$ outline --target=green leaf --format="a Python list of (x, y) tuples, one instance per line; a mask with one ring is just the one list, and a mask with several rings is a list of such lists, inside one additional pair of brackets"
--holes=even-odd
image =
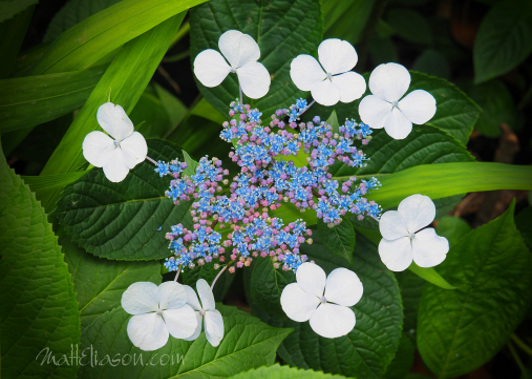
[[(192, 59), (201, 51), (207, 49), (217, 49), (219, 37), (227, 30), (236, 29), (253, 37), (260, 47), (261, 56), (259, 61), (267, 68), (272, 78), (271, 86), (269, 92), (265, 97), (251, 102), (252, 106), (260, 109), (264, 117), (268, 117), (279, 108), (287, 107), (295, 102), (296, 98), (303, 95), (291, 81), (289, 73), (291, 60), (300, 53), (313, 54), (322, 39), (322, 20), (319, 1), (309, 0), (272, 0), (266, 3), (249, 0), (227, 0), (223, 1), (212, 1), (195, 8), (190, 12), (191, 38), (190, 54)], [(230, 102), (239, 96), (238, 82), (235, 75), (230, 75), (217, 87), (208, 89), (198, 83), (200, 91), (210, 103), (224, 115), (228, 112)]]
[(132, 359), (128, 365), (99, 365), (92, 367), (88, 365), (81, 367), (81, 377), (94, 378), (108, 377), (119, 378), (159, 378), (178, 377), (203, 378), (228, 376), (249, 369), (273, 364), (275, 359), (275, 351), (282, 340), (291, 332), (287, 329), (279, 329), (268, 326), (248, 314), (234, 308), (216, 304), (217, 309), (223, 314), (225, 334), (219, 346), (215, 348), (208, 343), (203, 332), (193, 343), (171, 337), (163, 348), (150, 352), (142, 351), (132, 345), (128, 338), (126, 328), (130, 316), (120, 307), (114, 309), (97, 318), (86, 331), (82, 337), (82, 347), (91, 347), (101, 358), (107, 354), (111, 357), (125, 357), (129, 354), (136, 357), (138, 364), (133, 364)]
[[(0, 61), (0, 79), (7, 77), (10, 75), (14, 65), (18, 63), (18, 54), (31, 21), (35, 6), (31, 6), (26, 8), (20, 13), (10, 19), (0, 23), (0, 55), (2, 58)], [(5, 15), (5, 12), (0, 11), (0, 15)], [(14, 5), (15, 5), (15, 2), (10, 2)]]
[(499, 80), (493, 80), (479, 85), (474, 85), (470, 82), (463, 83), (463, 86), (467, 93), (482, 107), (483, 111), (475, 126), (476, 130), (489, 137), (498, 137), (501, 133), (501, 124), (507, 124), (511, 129), (515, 128), (517, 120), (516, 110), (516, 106), (510, 92), (504, 83)]
[(401, 336), (400, 342), (397, 353), (392, 361), (388, 367), (385, 374), (383, 378), (386, 379), (403, 379), (410, 371), (414, 362), (415, 346), (411, 339), (409, 338), (403, 333)]
[[(66, 188), (57, 206), (56, 215), (65, 232), (78, 244), (92, 254), (104, 258), (120, 260), (158, 260), (171, 255), (165, 235), (172, 225), (182, 222), (186, 225), (192, 221), (189, 212), (190, 202), (182, 202), (179, 206), (175, 206), (172, 200), (163, 195), (169, 186), (170, 179), (166, 177), (160, 178), (150, 163), (144, 162), (131, 170), (125, 180), (119, 183), (113, 183), (108, 180), (101, 169), (93, 169), (76, 182)], [(156, 160), (168, 161), (180, 156), (181, 152), (174, 144), (160, 140), (148, 140), (149, 154)]]
[(446, 59), (444, 55), (437, 50), (433, 49), (427, 49), (419, 56), (417, 58), (412, 67), (413, 70), (419, 71), (429, 75), (431, 75), (447, 79), (449, 79), (450, 75), (450, 69), (449, 64)]
[[(166, 112), (172, 126), (172, 127), (176, 127), (186, 116), (188, 112), (187, 108), (180, 100), (158, 84), (154, 82), (155, 91), (157, 95), (162, 106)], [(166, 136), (170, 133), (168, 133), (164, 136)]]
[(433, 284), (443, 289), (450, 290), (456, 289), (456, 287), (448, 283), (433, 267), (425, 268), (419, 266), (413, 263), (409, 266), (409, 270), (421, 278), (422, 278), (428, 282)]
[(452, 247), (466, 234), (471, 231), (471, 228), (467, 222), (459, 217), (455, 217), (447, 216), (440, 219), (437, 226), (436, 230), (439, 235), (445, 237), (449, 242), (449, 246)]
[(334, 254), (341, 258), (345, 259), (348, 263), (352, 264), (353, 260), (353, 252), (356, 241), (356, 235), (352, 224), (347, 218), (343, 218), (341, 224), (330, 227), (320, 219), (318, 221), (317, 228), (320, 239), (325, 247)]
[[(214, 269), (215, 263), (210, 262), (203, 265), (197, 265), (192, 269), (184, 270), (181, 275), (182, 283), (190, 286), (195, 289), (197, 280), (201, 279), (205, 279), (208, 283), (212, 285), (213, 281), (220, 272), (220, 269)], [(213, 293), (216, 301), (222, 301), (227, 293), (236, 275), (230, 274), (226, 271), (218, 278), (216, 284), (213, 289)]]
[(134, 262), (122, 262), (100, 259), (89, 254), (77, 246), (67, 236), (61, 236), (60, 240), (68, 267), (71, 274), (81, 317), (81, 324), (84, 329), (97, 317), (114, 308), (120, 306), (122, 294), (132, 283), (140, 281), (147, 281), (161, 284), (160, 263)]
[(163, 138), (174, 126), (170, 120), (165, 108), (152, 86), (148, 86), (142, 95), (129, 116), (135, 126), (135, 129), (146, 138)]
[(89, 1), (83, 0), (70, 0), (55, 14), (49, 25), (43, 38), (43, 42), (49, 42), (56, 38), (64, 32), (92, 15), (99, 12), (112, 5), (118, 2), (120, 0), (93, 0)]
[(386, 13), (385, 18), (389, 25), (391, 25), (399, 36), (409, 42), (427, 45), (433, 45), (433, 39), (432, 32), (428, 21), (419, 12), (408, 9), (391, 9)]
[(47, 52), (31, 72), (38, 74), (80, 70), (89, 67), (114, 50), (162, 23), (166, 20), (204, 1), (205, 0), (154, 0), (149, 2), (142, 0), (124, 0), (97, 13), (78, 23), (60, 35), (53, 43)]
[(29, 185), (33, 192), (37, 192), (60, 188), (61, 189), (74, 182), (83, 176), (87, 172), (83, 171), (54, 175), (36, 176), (23, 176), (25, 183)]
[(519, 231), (520, 231), (525, 242), (530, 251), (532, 251), (532, 207), (529, 206), (521, 211), (515, 218), (516, 225)]
[(370, 18), (373, 9), (375, 5), (374, 1), (358, 0), (339, 1), (329, 0), (323, 1), (322, 9), (325, 35), (324, 38), (338, 38), (347, 40), (354, 44), (360, 41), (363, 32)]
[(532, 257), (515, 226), (513, 219), (514, 202), (505, 214), (493, 221), (471, 232), (463, 238), (449, 252), (447, 258), (439, 267), (440, 271), (458, 285), (458, 289), (454, 291), (446, 291), (430, 285), (426, 286), (421, 299), (419, 310), (417, 344), (423, 360), (431, 370), (441, 378), (456, 377), (474, 370), (481, 366), (494, 356), (505, 343), (524, 315), (531, 299), (532, 271)]
[(71, 280), (55, 235), (43, 209), (25, 184), (8, 166), (0, 149), (0, 180), (2, 184), (0, 196), (0, 331), (2, 376), (10, 378), (21, 377), (74, 377), (78, 366), (66, 365), (55, 365), (46, 360), (46, 355), (51, 354), (57, 357), (69, 355), (72, 345), (79, 343), (80, 333), (78, 309)]
[(183, 176), (189, 176), (189, 177), (196, 174), (196, 170), (199, 164), (199, 163), (192, 158), (186, 151), (183, 151), (183, 155), (184, 161), (187, 165), (187, 166), (183, 172)]
[[(354, 329), (346, 336), (333, 339), (322, 338), (312, 331), (308, 322), (298, 323), (290, 320), (286, 317), (275, 317), (259, 303), (254, 309), (262, 319), (274, 326), (293, 327), (294, 331), (283, 343), (278, 352), (281, 358), (290, 365), (302, 368), (318, 370), (363, 378), (380, 378), (395, 354), (399, 344), (403, 316), (398, 285), (392, 273), (384, 267), (374, 246), (362, 236), (356, 241), (354, 265), (346, 266), (358, 275), (364, 287), (364, 293), (361, 300), (353, 308), (357, 321)], [(327, 272), (345, 265), (345, 261), (335, 256), (320, 244), (318, 235), (312, 245), (301, 245), (301, 252), (306, 254)], [(295, 275), (291, 274), (291, 281), (295, 281)]]
[(473, 52), (473, 57), (475, 73), (475, 83), (478, 84), (511, 71), (524, 61), (532, 51), (532, 2), (525, 0), (513, 0), (509, 1), (500, 1), (495, 4), (484, 18), (481, 24), (476, 37)]
[(103, 67), (96, 67), (88, 70), (8, 79), (0, 80), (0, 84), (3, 89), (0, 93), (0, 117), (3, 121), (0, 125), (0, 133), (29, 129), (36, 125), (55, 119), (82, 106), (100, 79), (104, 71)]
[[(127, 44), (113, 60), (94, 90), (48, 161), (41, 174), (46, 175), (65, 173), (78, 170), (81, 165), (85, 163), (81, 148), (83, 140), (89, 132), (101, 129), (96, 121), (96, 113), (99, 106), (108, 101), (109, 95), (115, 104), (119, 104), (129, 113), (143, 93), (159, 63), (167, 50), (172, 37), (176, 32), (185, 14), (181, 14), (170, 19)], [(59, 195), (59, 191), (51, 191), (41, 199), (46, 208), (53, 208), (55, 201)]]
[(511, 165), (491, 162), (457, 162), (415, 166), (392, 174), (379, 176), (382, 187), (368, 195), (368, 199), (376, 201), (384, 208), (397, 206), (405, 197), (419, 193), (429, 196), (432, 200), (470, 192), (489, 191), (506, 189), (527, 190), (532, 190), (532, 167)]
[(230, 377), (232, 379), (254, 379), (258, 378), (279, 379), (314, 379), (329, 378), (333, 379), (336, 378), (340, 379), (345, 377), (337, 375), (326, 374), (322, 372), (307, 370), (303, 370), (287, 366), (281, 366), (276, 364), (268, 367), (263, 367), (243, 372)]
[(19, 0), (15, 1), (0, 1), (0, 23), (4, 22), (14, 17), (18, 14), (24, 11), (28, 8), (37, 4), (39, 0)]
[(416, 338), (418, 307), (426, 281), (407, 269), (406, 271), (394, 273), (399, 284), (403, 306), (404, 315), (403, 333), (414, 341)]

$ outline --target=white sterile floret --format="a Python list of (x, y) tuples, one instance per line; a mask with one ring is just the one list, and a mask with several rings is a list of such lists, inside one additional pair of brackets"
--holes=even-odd
[(411, 79), (409, 72), (404, 66), (396, 63), (386, 63), (378, 66), (371, 74), (369, 80), (369, 88), (372, 94), (363, 98), (359, 105), (359, 113), (362, 121), (374, 129), (384, 128), (387, 134), (397, 140), (406, 138), (412, 130), (412, 124), (423, 124), (429, 121), (434, 115), (436, 111), (436, 101), (431, 94), (423, 90), (417, 90), (410, 92), (406, 97), (402, 98), (408, 89)]
[(196, 56), (193, 64), (196, 77), (203, 85), (210, 88), (218, 86), (227, 76), (231, 72), (236, 73), (238, 78), (239, 84), (244, 94), (250, 98), (255, 99), (262, 97), (268, 93), (271, 81), (270, 74), (262, 63), (257, 62), (260, 57), (260, 50), (258, 45), (252, 37), (237, 30), (229, 30), (220, 36), (218, 43), (219, 48), (222, 54), (212, 49), (208, 49), (203, 51)]
[(443, 262), (449, 249), (448, 239), (437, 235), (433, 228), (424, 228), (434, 221), (436, 212), (435, 205), (429, 197), (417, 194), (408, 197), (401, 201), (397, 211), (388, 211), (383, 214), (379, 222), (380, 231), (383, 237), (378, 248), (382, 262), (392, 271), (402, 271), (409, 267), (413, 260), (419, 267), (433, 267)]
[(121, 182), (127, 175), (129, 170), (145, 160), (148, 148), (144, 138), (139, 132), (134, 132), (134, 128), (133, 124), (122, 107), (108, 102), (99, 107), (97, 114), (97, 120), (100, 125), (111, 137), (104, 133), (99, 131), (94, 131), (88, 134), (85, 138), (82, 145), (84, 158), (90, 163), (96, 167), (103, 167), (104, 173), (109, 180), (113, 182)]
[(128, 336), (133, 344), (142, 350), (151, 351), (162, 347), (168, 342), (169, 334), (176, 338), (181, 339), (190, 337), (196, 329), (198, 322), (193, 308), (187, 304), (187, 294), (184, 285), (171, 281), (162, 283), (158, 286), (150, 282), (136, 282), (129, 286), (122, 296), (121, 303), (125, 311), (133, 315), (128, 324), (127, 329)]
[(201, 301), (199, 301), (195, 291), (189, 286), (184, 286), (188, 297), (188, 303), (195, 311), (198, 324), (193, 335), (184, 339), (189, 341), (194, 340), (198, 337), (202, 329), (202, 322), (203, 320), (206, 337), (209, 343), (215, 347), (219, 345), (224, 335), (224, 325), (221, 313), (215, 309), (215, 302), (212, 290), (208, 284), (204, 279), (199, 279), (196, 284), (197, 292)]
[(354, 312), (349, 308), (357, 303), (362, 298), (363, 287), (358, 277), (354, 272), (344, 268), (337, 268), (332, 271), (327, 278), (322, 268), (312, 262), (305, 262), (299, 266), (296, 272), (296, 283), (291, 283), (283, 289), (280, 300), (282, 308), (289, 318), (298, 322), (310, 321), (311, 328), (319, 335), (326, 338), (336, 338), (346, 335), (354, 328), (356, 321)]
[(359, 74), (351, 71), (358, 61), (358, 56), (355, 49), (349, 42), (334, 38), (325, 40), (319, 45), (318, 50), (319, 62), (312, 56), (305, 54), (297, 56), (291, 63), (290, 75), (295, 85), (302, 91), (310, 91), (315, 101), (324, 106), (330, 106), (334, 105), (340, 101), (346, 103), (351, 102), (361, 97), (366, 89), (366, 84), (364, 78)]

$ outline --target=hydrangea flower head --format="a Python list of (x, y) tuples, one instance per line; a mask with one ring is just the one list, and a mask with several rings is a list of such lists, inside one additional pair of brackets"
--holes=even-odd
[(199, 81), (205, 86), (210, 88), (218, 86), (225, 79), (229, 73), (236, 73), (238, 78), (240, 87), (245, 95), (253, 99), (257, 99), (266, 95), (269, 90), (271, 79), (269, 73), (262, 63), (257, 62), (260, 57), (260, 50), (258, 45), (252, 37), (237, 30), (229, 30), (221, 35), (219, 39), (218, 44), (221, 54), (217, 51), (210, 49), (205, 50), (196, 56), (194, 63), (194, 72)]
[(97, 114), (97, 120), (100, 125), (109, 135), (99, 131), (93, 131), (86, 136), (82, 145), (84, 158), (95, 167), (103, 167), (104, 173), (109, 180), (113, 182), (120, 182), (125, 178), (130, 170), (146, 159), (147, 151), (147, 146), (146, 141), (140, 133), (134, 131), (134, 126), (122, 107), (108, 102), (99, 107)]
[[(215, 302), (212, 290), (208, 284), (204, 279), (199, 279), (196, 284), (197, 293), (189, 286), (184, 286), (187, 293), (188, 303), (194, 310), (197, 318), (198, 324), (192, 336), (184, 339), (190, 341), (195, 340), (201, 332), (203, 323), (204, 326), (206, 337), (210, 344), (215, 347), (218, 346), (224, 335), (224, 325), (221, 313), (215, 309)], [(198, 299), (198, 294), (201, 302)]]
[(319, 335), (326, 338), (336, 338), (346, 335), (354, 328), (356, 321), (354, 312), (349, 308), (357, 303), (362, 298), (363, 287), (358, 277), (354, 272), (342, 267), (334, 269), (327, 277), (322, 268), (313, 263), (305, 262), (299, 266), (296, 272), (296, 283), (291, 283), (284, 288), (281, 295), (281, 307), (290, 319), (299, 322), (309, 321), (312, 329)]
[(388, 268), (393, 271), (402, 271), (409, 267), (413, 260), (419, 267), (433, 267), (443, 262), (449, 249), (449, 245), (446, 238), (438, 236), (433, 228), (422, 229), (434, 221), (436, 210), (434, 204), (429, 197), (417, 194), (405, 198), (399, 205), (398, 210), (385, 212), (381, 217), (379, 224), (380, 231), (383, 237), (378, 248), (381, 259)]
[(150, 282), (136, 282), (129, 286), (122, 296), (121, 303), (125, 311), (133, 315), (128, 324), (127, 329), (128, 336), (134, 345), (143, 350), (150, 351), (161, 348), (167, 343), (169, 335), (181, 339), (190, 337), (195, 332), (198, 322), (193, 308), (187, 304), (187, 293), (184, 286), (172, 281), (163, 283), (158, 286)]
[(409, 72), (404, 66), (396, 63), (380, 64), (371, 74), (369, 81), (369, 87), (372, 94), (363, 98), (359, 105), (359, 113), (363, 122), (375, 129), (384, 128), (387, 134), (396, 139), (405, 139), (412, 130), (412, 124), (423, 124), (429, 121), (434, 115), (436, 111), (436, 101), (431, 94), (423, 90), (416, 90), (403, 97), (408, 89), (411, 79)]
[(358, 56), (353, 46), (349, 42), (342, 40), (333, 38), (325, 40), (319, 45), (318, 50), (319, 62), (312, 56), (305, 54), (299, 55), (292, 61), (290, 73), (292, 79), (295, 85), (302, 91), (310, 91), (315, 101), (324, 106), (330, 106), (334, 105), (340, 101), (346, 103), (351, 102), (361, 97), (366, 89), (366, 84), (364, 78), (359, 74), (351, 71), (358, 61)]

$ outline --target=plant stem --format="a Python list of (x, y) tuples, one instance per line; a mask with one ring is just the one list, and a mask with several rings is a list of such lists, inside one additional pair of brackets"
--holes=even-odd
[(532, 357), (532, 348), (526, 344), (523, 340), (519, 338), (516, 334), (512, 333), (510, 337), (511, 337), (512, 341), (527, 354)]
[(214, 279), (211, 285), (211, 291), (214, 287), (214, 286), (218, 279), (233, 262), (234, 261), (231, 261), (220, 270), (220, 271)]

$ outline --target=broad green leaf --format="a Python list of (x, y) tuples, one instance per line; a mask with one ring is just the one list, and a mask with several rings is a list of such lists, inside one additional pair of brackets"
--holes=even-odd
[(426, 45), (433, 45), (433, 35), (429, 23), (419, 12), (409, 9), (396, 9), (390, 9), (385, 15), (385, 19), (389, 25), (391, 25), (399, 36), (409, 42)]
[(192, 108), (190, 111), (190, 115), (196, 115), (207, 119), (217, 124), (221, 127), (222, 123), (228, 120), (229, 116), (228, 115), (228, 107), (223, 114), (221, 113), (210, 104), (206, 99), (202, 97)]
[(415, 346), (411, 339), (407, 337), (403, 332), (402, 332), (399, 346), (396, 354), (394, 358), (390, 364), (387, 368), (385, 375), (382, 377), (385, 379), (403, 379), (410, 371), (414, 362)]
[(524, 61), (532, 51), (532, 3), (527, 0), (512, 0), (510, 1), (500, 1), (494, 5), (482, 21), (476, 37), (473, 52), (473, 57), (475, 73), (475, 83), (478, 84), (511, 71)]
[(323, 27), (325, 32), (324, 39), (329, 38), (338, 38), (346, 40), (353, 44), (357, 44), (360, 40), (371, 15), (371, 13), (375, 5), (374, 1), (360, 0), (341, 1), (327, 0), (323, 2), (322, 8), (324, 26)]
[(372, 65), (375, 67), (383, 63), (393, 62), (397, 62), (398, 58), (396, 48), (391, 38), (387, 37), (380, 38), (376, 38), (372, 39), (369, 48), (371, 60)]
[(150, 1), (138, 0), (124, 0), (93, 15), (78, 23), (60, 35), (53, 43), (45, 55), (32, 70), (33, 74), (38, 74), (80, 70), (89, 67), (114, 50), (162, 23), (166, 20), (204, 1), (205, 0), (154, 0)]
[[(171, 255), (165, 235), (170, 230), (170, 226), (182, 222), (186, 225), (192, 221), (189, 211), (190, 202), (183, 202), (178, 206), (174, 205), (173, 201), (164, 195), (169, 186), (170, 177), (160, 178), (151, 163), (145, 161), (130, 171), (125, 180), (119, 183), (112, 183), (105, 176), (102, 169), (93, 169), (76, 182), (66, 188), (57, 206), (56, 215), (65, 232), (74, 241), (90, 253), (102, 258), (121, 260), (158, 260)], [(169, 142), (160, 140), (148, 140), (149, 155), (154, 159), (168, 161), (180, 156), (181, 152), (177, 147)]]
[(445, 237), (449, 242), (450, 247), (452, 247), (466, 234), (471, 231), (471, 228), (467, 222), (460, 217), (456, 217), (446, 216), (439, 220), (436, 228), (438, 235)]
[(347, 218), (343, 218), (341, 224), (331, 227), (330, 227), (320, 219), (317, 224), (317, 228), (321, 243), (330, 251), (341, 258), (345, 259), (350, 265), (353, 261), (353, 251), (355, 246), (356, 240), (355, 232), (352, 224)]
[(423, 360), (431, 370), (441, 378), (451, 378), (470, 372), (481, 366), (494, 356), (507, 341), (511, 333), (518, 325), (530, 303), (532, 293), (530, 289), (532, 284), (532, 256), (523, 241), (513, 221), (514, 202), (505, 214), (490, 223), (480, 227), (466, 235), (449, 252), (446, 259), (439, 267), (440, 271), (458, 285), (458, 289), (454, 291), (446, 291), (430, 285), (425, 286), (419, 307), (417, 344)]
[(183, 151), (183, 160), (187, 165), (187, 166), (183, 172), (183, 176), (190, 176), (188, 177), (195, 175), (197, 167), (198, 167), (199, 163), (195, 160), (185, 151)]
[(274, 364), (276, 350), (281, 341), (291, 332), (287, 329), (272, 328), (255, 318), (233, 307), (222, 306), (218, 303), (216, 307), (223, 315), (225, 334), (219, 346), (215, 348), (208, 343), (203, 332), (196, 341), (190, 342), (170, 337), (169, 341), (163, 348), (150, 352), (144, 352), (133, 346), (128, 338), (126, 328), (130, 316), (120, 306), (97, 318), (85, 331), (82, 337), (82, 348), (92, 347), (101, 356), (121, 357), (134, 356), (140, 363), (134, 365), (131, 359), (129, 364), (117, 365), (100, 365), (93, 367), (86, 365), (80, 368), (81, 377), (94, 378), (110, 377), (117, 378), (195, 378), (224, 377), (253, 368)]
[(152, 86), (148, 86), (142, 95), (129, 116), (135, 126), (135, 129), (146, 138), (163, 138), (174, 126), (170, 120), (168, 115), (161, 101)]
[(332, 379), (336, 378), (340, 379), (345, 377), (337, 375), (326, 374), (322, 372), (309, 370), (304, 370), (293, 367), (285, 366), (281, 366), (277, 364), (267, 367), (263, 367), (243, 372), (230, 377), (232, 379), (254, 379), (258, 378), (279, 379), (315, 379), (328, 378)]
[[(96, 121), (96, 113), (99, 106), (108, 101), (110, 95), (113, 102), (120, 105), (129, 113), (143, 93), (159, 63), (167, 50), (171, 39), (181, 24), (184, 14), (181, 14), (170, 19), (127, 44), (113, 60), (94, 90), (45, 166), (41, 174), (46, 175), (65, 173), (78, 170), (81, 165), (85, 163), (81, 147), (86, 134), (94, 130), (101, 130)], [(59, 195), (59, 191), (50, 191), (42, 200), (45, 207), (53, 209), (55, 201)]]
[(65, 174), (52, 175), (40, 176), (24, 176), (23, 178), (26, 184), (28, 184), (32, 190), (32, 191), (37, 192), (60, 188), (61, 189), (74, 182), (83, 176), (87, 172), (83, 171), (74, 172)]
[(427, 49), (419, 56), (417, 58), (412, 67), (413, 70), (422, 72), (429, 75), (436, 76), (442, 78), (449, 79), (450, 75), (450, 69), (449, 64), (446, 59), (444, 55), (437, 50), (433, 49)]
[(417, 320), (419, 302), (421, 298), (423, 289), (425, 287), (426, 281), (408, 270), (401, 272), (396, 272), (395, 275), (399, 285), (402, 300), (404, 315), (403, 333), (414, 341), (416, 338)]
[(462, 85), (465, 91), (482, 107), (483, 111), (475, 126), (476, 130), (489, 137), (498, 137), (501, 133), (501, 124), (507, 124), (511, 129), (515, 128), (517, 120), (516, 109), (516, 105), (510, 92), (504, 83), (499, 80), (491, 80), (487, 82), (479, 85), (473, 85), (472, 82), (467, 82)]
[(418, 276), (440, 288), (450, 290), (456, 289), (456, 287), (448, 283), (433, 267), (425, 268), (419, 266), (413, 263), (409, 266), (409, 270)]
[[(256, 304), (255, 310), (261, 318), (272, 325), (294, 328), (294, 332), (283, 342), (278, 352), (281, 358), (289, 365), (362, 378), (380, 378), (395, 354), (399, 344), (403, 316), (398, 285), (392, 273), (383, 266), (375, 247), (361, 236), (356, 242), (354, 264), (347, 267), (358, 275), (364, 287), (364, 293), (361, 300), (353, 308), (357, 321), (353, 330), (346, 336), (333, 339), (322, 338), (312, 331), (308, 322), (298, 323), (290, 320), (286, 317), (276, 317), (268, 313), (268, 309), (262, 308), (262, 304)], [(320, 244), (318, 235), (312, 245), (302, 245), (301, 252), (306, 254), (327, 272), (344, 265), (345, 261), (337, 257)], [(291, 274), (291, 282), (295, 281), (295, 275)]]
[(519, 231), (520, 231), (525, 242), (530, 251), (532, 251), (532, 207), (529, 206), (521, 211), (515, 218), (516, 225)]
[(0, 23), (4, 22), (14, 17), (18, 14), (23, 12), (28, 8), (37, 4), (39, 0), (19, 0), (15, 1), (0, 1)]
[(83, 0), (69, 0), (53, 17), (48, 26), (43, 39), (44, 42), (49, 42), (56, 38), (65, 31), (91, 16), (118, 2), (120, 0), (93, 0), (89, 1)]
[(71, 273), (81, 318), (81, 324), (84, 329), (97, 317), (114, 308), (120, 306), (122, 294), (132, 283), (140, 281), (147, 281), (160, 284), (161, 280), (160, 269), (160, 264), (155, 262), (125, 262), (111, 261), (94, 257), (77, 246), (66, 236), (61, 236), (60, 240), (69, 272)]
[(96, 67), (89, 70), (15, 78), (0, 80), (0, 84), (3, 89), (0, 93), (0, 117), (2, 121), (0, 125), (0, 133), (29, 129), (36, 125), (55, 119), (82, 106), (100, 79), (104, 71), (103, 67)]
[(55, 235), (43, 209), (25, 184), (8, 166), (0, 149), (0, 180), (3, 186), (0, 194), (0, 335), (2, 376), (7, 378), (24, 377), (74, 377), (78, 366), (66, 365), (55, 365), (46, 359), (46, 355), (51, 354), (57, 357), (70, 354), (71, 345), (79, 344), (80, 335), (79, 314), (72, 282)]
[(415, 166), (392, 174), (379, 176), (382, 187), (368, 195), (368, 199), (376, 201), (384, 208), (395, 207), (407, 196), (420, 193), (429, 196), (432, 200), (469, 192), (488, 191), (507, 189), (526, 190), (532, 190), (532, 167), (489, 162), (458, 162)]
[[(186, 106), (180, 100), (157, 83), (154, 83), (155, 91), (159, 99), (161, 104), (166, 112), (172, 126), (175, 127), (187, 116), (188, 110)], [(171, 133), (167, 133), (166, 136)]]
[[(291, 60), (299, 54), (313, 54), (322, 39), (322, 20), (319, 1), (309, 0), (271, 0), (258, 2), (251, 0), (216, 0), (191, 9), (190, 26), (191, 43), (190, 54), (193, 60), (201, 50), (210, 49), (218, 50), (218, 39), (227, 30), (236, 29), (253, 37), (260, 47), (261, 56), (259, 60), (268, 70), (272, 78), (270, 90), (266, 96), (250, 103), (255, 107), (259, 108), (265, 117), (269, 117), (277, 108), (285, 108), (294, 103), (302, 94), (291, 81), (289, 73)], [(200, 91), (210, 103), (224, 115), (228, 112), (230, 102), (239, 97), (239, 89), (236, 75), (230, 74), (219, 87), (208, 89), (197, 82)]]

